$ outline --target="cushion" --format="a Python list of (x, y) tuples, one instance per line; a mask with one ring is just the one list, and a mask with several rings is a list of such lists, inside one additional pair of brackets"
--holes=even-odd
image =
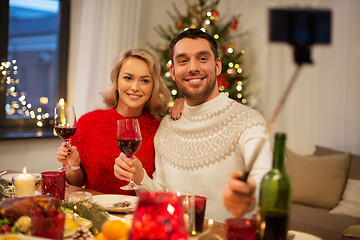
[(343, 231), (343, 235), (346, 237), (356, 237), (360, 238), (360, 225), (352, 225), (348, 227)]
[(340, 214), (355, 217), (360, 218), (360, 180), (349, 179), (347, 182), (345, 190), (343, 196), (343, 198), (335, 208), (330, 211), (330, 213), (335, 214)]
[[(348, 179), (342, 199), (336, 207), (330, 211), (330, 213), (337, 214), (341, 214), (354, 217), (360, 218), (360, 159), (360, 155), (350, 154), (350, 167)], [(333, 154), (344, 153), (330, 148), (320, 147), (322, 146), (316, 146), (315, 155), (329, 155)]]
[[(353, 179), (357, 179), (360, 180), (360, 155), (357, 155), (350, 153), (350, 165), (349, 178)], [(338, 151), (333, 149), (320, 146), (316, 146), (316, 148), (314, 154), (314, 155), (321, 156), (334, 154), (345, 153), (345, 152)]]
[(295, 202), (305, 204), (312, 206), (330, 209), (335, 207), (341, 199), (345, 186), (349, 165), (349, 153), (324, 156), (307, 156), (299, 155), (287, 149), (287, 156), (286, 169), (291, 178), (293, 186), (292, 201)]

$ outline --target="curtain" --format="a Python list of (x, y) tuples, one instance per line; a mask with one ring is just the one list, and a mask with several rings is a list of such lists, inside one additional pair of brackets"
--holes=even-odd
[(103, 107), (101, 93), (110, 82), (110, 74), (115, 57), (121, 52), (129, 48), (138, 47), (141, 0), (106, 0), (102, 1), (96, 0), (75, 0), (71, 2), (71, 18), (69, 64), (68, 69), (68, 97), (67, 102), (74, 105), (78, 116), (95, 109)]

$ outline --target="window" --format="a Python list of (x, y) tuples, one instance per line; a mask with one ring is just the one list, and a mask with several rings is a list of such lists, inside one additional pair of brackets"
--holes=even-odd
[(52, 128), (53, 110), (58, 100), (66, 95), (66, 83), (69, 29), (70, 0), (2, 0), (0, 4), (0, 57), (1, 61), (0, 70), (0, 138), (6, 138), (41, 137), (52, 136)]

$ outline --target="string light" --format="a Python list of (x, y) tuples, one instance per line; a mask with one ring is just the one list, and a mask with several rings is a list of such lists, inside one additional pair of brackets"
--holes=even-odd
[[(36, 116), (35, 111), (33, 108), (33, 104), (26, 100), (26, 93), (20, 92), (18, 86), (21, 80), (17, 79), (14, 79), (18, 73), (18, 66), (14, 64), (16, 64), (16, 59), (11, 61), (1, 62), (0, 67), (1, 74), (6, 78), (6, 82), (7, 86), (5, 95), (8, 97), (18, 98), (8, 103), (6, 103), (5, 108), (6, 114), (9, 115), (19, 114), (28, 117), (32, 119), (37, 119), (36, 125), (39, 127), (43, 127), (44, 123), (41, 121), (49, 118), (50, 114), (49, 113), (45, 113)], [(39, 102), (47, 104), (48, 102), (48, 98), (41, 98)], [(44, 110), (40, 107), (38, 107), (36, 111), (40, 113)]]

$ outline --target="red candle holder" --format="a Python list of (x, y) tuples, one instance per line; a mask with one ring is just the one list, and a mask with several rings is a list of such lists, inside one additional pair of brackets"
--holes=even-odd
[(135, 211), (129, 240), (139, 240), (143, 239), (152, 240), (181, 240), (189, 238), (184, 224), (183, 213), (180, 201), (176, 193), (170, 192), (153, 192), (141, 191), (139, 197), (140, 197), (139, 202)]
[(227, 239), (230, 240), (255, 240), (256, 234), (256, 220), (241, 218), (228, 218), (230, 219), (226, 219), (227, 231)]
[(50, 171), (48, 172), (42, 172), (41, 175), (42, 192), (44, 195), (49, 194), (50, 194), (56, 198), (62, 200), (64, 200), (65, 196), (65, 192), (66, 178), (65, 172), (62, 172)]
[(31, 213), (31, 235), (41, 237), (54, 239), (59, 240), (63, 239), (64, 227), (65, 220), (65, 216), (64, 212), (58, 211), (36, 210)]

